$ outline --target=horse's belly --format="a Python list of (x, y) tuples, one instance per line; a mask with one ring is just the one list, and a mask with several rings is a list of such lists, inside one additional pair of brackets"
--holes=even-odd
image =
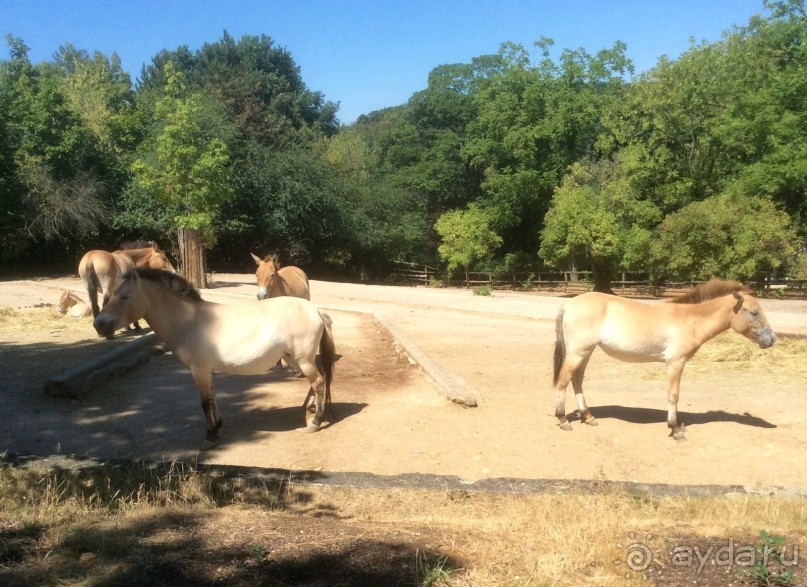
[(662, 349), (657, 349), (651, 346), (647, 347), (637, 346), (617, 346), (601, 342), (599, 347), (608, 355), (621, 361), (634, 363), (647, 362), (664, 362)]

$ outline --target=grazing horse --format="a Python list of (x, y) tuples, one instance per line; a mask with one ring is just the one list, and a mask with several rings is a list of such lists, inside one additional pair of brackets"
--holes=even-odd
[(649, 304), (596, 292), (585, 293), (570, 300), (557, 315), (553, 382), (556, 393), (556, 416), (562, 430), (572, 430), (565, 412), (566, 388), (571, 380), (577, 401), (581, 422), (596, 426), (596, 421), (589, 411), (584, 398), (582, 384), (587, 363), (597, 345), (610, 356), (626, 362), (665, 362), (667, 369), (668, 391), (668, 424), (671, 436), (677, 440), (685, 440), (685, 426), (679, 420), (677, 410), (681, 374), (686, 363), (704, 343), (730, 328), (755, 342), (763, 349), (771, 347), (776, 339), (759, 304), (748, 287), (733, 281), (711, 280), (666, 303)]
[(308, 278), (303, 270), (295, 266), (289, 266), (281, 267), (278, 255), (274, 254), (263, 259), (250, 252), (258, 267), (256, 272), (258, 289), (257, 299), (261, 300), (284, 296), (290, 296), (310, 300), (310, 294)]
[[(212, 375), (213, 371), (247, 375), (265, 373), (282, 358), (304, 373), (310, 383), (309, 395), (313, 393), (316, 399), (316, 409), (307, 430), (315, 431), (320, 428), (326, 407), (330, 402), (330, 390), (336, 357), (330, 318), (309, 301), (292, 297), (282, 297), (265, 301), (250, 301), (238, 304), (218, 304), (202, 300), (198, 291), (180, 276), (162, 270), (132, 270), (123, 275), (110, 300), (93, 322), (99, 335), (111, 337), (118, 328), (143, 317), (157, 336), (191, 372), (198, 389), (207, 424), (207, 441), (215, 441), (222, 423), (214, 392)], [(316, 358), (319, 351), (322, 368), (317, 367)]]
[(79, 318), (90, 316), (92, 313), (90, 306), (86, 303), (76, 294), (67, 290), (63, 290), (58, 307), (59, 314), (68, 314), (70, 317)]
[[(103, 250), (90, 250), (81, 259), (78, 269), (79, 275), (88, 292), (94, 318), (100, 311), (98, 303), (98, 291), (102, 291), (102, 306), (107, 303), (119, 277), (126, 272), (132, 269), (149, 268), (175, 272), (174, 268), (166, 256), (154, 242), (147, 242), (139, 241), (135, 243), (122, 244), (120, 249), (111, 253)], [(135, 322), (135, 330), (140, 330), (139, 324)]]

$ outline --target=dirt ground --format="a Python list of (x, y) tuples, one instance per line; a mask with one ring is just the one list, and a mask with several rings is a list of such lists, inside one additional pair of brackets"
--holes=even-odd
[[(554, 416), (554, 394), (550, 387), (555, 314), (563, 298), (500, 291), (489, 297), (473, 296), (471, 291), (360, 285), (312, 281), (312, 300), (331, 313), (339, 355), (333, 390), (334, 409), (341, 420), (315, 434), (303, 433), (301, 405), (309, 386), (286, 372), (259, 377), (216, 376), (217, 395), (224, 422), (221, 439), (214, 449), (201, 451), (205, 425), (191, 375), (169, 353), (77, 400), (47, 397), (41, 387), (50, 376), (109, 349), (109, 342), (96, 338), (89, 319), (70, 323), (53, 315), (53, 327), (42, 330), (0, 326), (0, 393), (6, 408), (6, 425), (0, 431), (0, 449), (20, 454), (71, 454), (104, 458), (194, 459), (200, 462), (306, 470), (370, 472), (375, 474), (422, 473), (453, 475), (469, 481), (493, 478), (593, 479), (682, 484), (734, 484), (755, 487), (805, 488), (807, 433), (800, 421), (807, 404), (804, 392), (807, 369), (779, 371), (765, 361), (717, 363), (695, 359), (684, 372), (679, 410), (688, 430), (688, 442), (675, 442), (667, 436), (664, 366), (622, 364), (597, 351), (593, 357), (586, 378), (587, 400), (600, 425), (592, 428), (576, 423), (571, 434), (558, 430)], [(374, 313), (395, 324), (441, 367), (473, 386), (481, 399), (479, 407), (465, 408), (446, 399), (434, 382), (402, 356)], [(81, 291), (77, 278), (0, 282), (0, 308), (57, 303), (60, 287)], [(775, 332), (807, 335), (807, 302), (765, 300), (761, 301)], [(229, 304), (255, 295), (254, 275), (216, 275), (204, 298)], [(574, 400), (570, 391), (566, 406), (573, 410)]]

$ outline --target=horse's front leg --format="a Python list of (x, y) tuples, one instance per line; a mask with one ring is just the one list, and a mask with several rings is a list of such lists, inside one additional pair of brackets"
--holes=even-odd
[(668, 418), (667, 422), (670, 429), (670, 434), (675, 440), (680, 441), (686, 440), (684, 424), (679, 419), (677, 409), (677, 404), (679, 399), (680, 385), (681, 377), (685, 363), (685, 359), (667, 362), (668, 394)]
[(192, 374), (198, 389), (201, 401), (201, 405), (206, 418), (207, 427), (206, 440), (210, 442), (214, 442), (218, 436), (221, 427), (223, 423), (216, 402), (215, 394), (213, 388), (212, 372), (208, 370), (198, 369), (199, 370), (192, 369)]

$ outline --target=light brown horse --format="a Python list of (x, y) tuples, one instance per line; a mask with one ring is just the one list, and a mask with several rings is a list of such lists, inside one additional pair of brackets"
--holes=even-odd
[[(103, 250), (90, 250), (81, 259), (78, 269), (79, 275), (88, 292), (93, 316), (97, 316), (100, 311), (98, 303), (98, 292), (102, 291), (102, 307), (107, 303), (119, 277), (126, 272), (132, 269), (148, 268), (165, 270), (175, 273), (174, 268), (163, 251), (153, 242), (139, 242), (122, 244), (120, 249), (111, 253)], [(135, 329), (140, 330), (139, 324), (135, 323)]]
[(697, 286), (687, 293), (666, 303), (650, 304), (595, 292), (586, 293), (569, 300), (557, 316), (553, 382), (556, 392), (556, 416), (563, 431), (572, 429), (565, 412), (566, 388), (571, 380), (577, 401), (581, 421), (590, 425), (597, 425), (584, 400), (582, 384), (587, 363), (597, 345), (610, 356), (626, 362), (665, 362), (667, 367), (668, 393), (668, 424), (671, 436), (678, 440), (685, 440), (685, 428), (678, 418), (677, 407), (681, 374), (686, 363), (704, 343), (730, 328), (755, 342), (763, 349), (771, 347), (777, 339), (751, 289), (737, 282), (712, 280)]
[(59, 313), (68, 315), (71, 317), (80, 318), (90, 316), (92, 313), (91, 307), (76, 294), (67, 290), (63, 290), (60, 299), (58, 309)]
[(258, 289), (257, 298), (260, 300), (284, 296), (297, 297), (310, 300), (309, 282), (307, 276), (303, 270), (295, 266), (289, 266), (281, 267), (277, 253), (262, 259), (254, 254), (250, 253), (258, 267), (256, 272)]
[[(218, 304), (202, 300), (199, 292), (180, 276), (163, 271), (146, 269), (127, 272), (121, 278), (109, 302), (95, 319), (94, 326), (99, 335), (111, 337), (118, 328), (143, 317), (157, 336), (191, 372), (198, 389), (207, 424), (207, 441), (214, 441), (223, 423), (216, 403), (212, 377), (213, 371), (247, 375), (265, 373), (282, 358), (304, 373), (311, 385), (309, 393), (315, 396), (315, 412), (306, 430), (315, 431), (319, 429), (330, 401), (330, 390), (336, 357), (330, 318), (309, 301), (292, 297), (282, 297), (264, 301), (254, 300), (237, 304)], [(316, 358), (319, 351), (322, 368), (317, 367)]]

